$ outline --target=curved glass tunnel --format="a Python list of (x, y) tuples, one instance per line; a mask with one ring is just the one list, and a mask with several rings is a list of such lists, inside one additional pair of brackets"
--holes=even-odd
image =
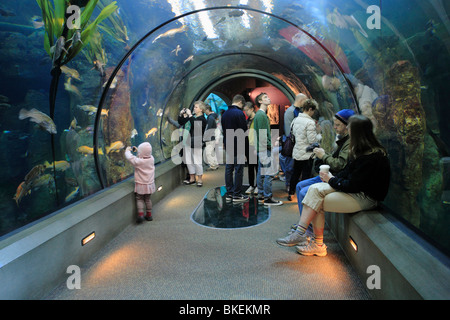
[[(51, 115), (49, 104), (54, 54), (45, 43), (47, 22), (38, 4), (22, 6), (26, 1), (20, 0), (13, 3), (1, 5), (0, 32), (2, 44), (0, 59), (0, 85), (1, 144), (3, 151), (0, 156), (0, 236), (4, 236), (54, 212), (131, 176), (134, 170), (123, 158), (124, 147), (150, 141), (157, 163), (169, 161), (178, 143), (176, 121), (180, 108), (190, 107), (195, 100), (206, 100), (212, 93), (228, 104), (234, 94), (242, 94), (251, 100), (259, 89), (279, 93), (283, 102), (274, 105), (273, 127), (282, 129), (282, 114), (298, 92), (302, 92), (319, 101), (324, 148), (331, 150), (335, 138), (332, 127), (333, 113), (344, 108), (350, 108), (371, 118), (376, 126), (376, 133), (390, 153), (393, 174), (389, 194), (384, 205), (397, 216), (415, 227), (445, 250), (450, 250), (450, 241), (448, 232), (450, 193), (450, 137), (448, 95), (450, 44), (449, 2), (443, 1), (381, 1), (382, 7), (367, 5), (360, 0), (284, 1), (176, 1), (139, 2), (99, 0), (91, 18), (91, 23), (107, 5), (117, 6), (114, 12), (100, 23), (85, 41), (83, 49), (64, 66), (57, 86), (53, 120), (57, 131), (53, 133), (46, 115)], [(64, 47), (70, 52), (70, 40)]]

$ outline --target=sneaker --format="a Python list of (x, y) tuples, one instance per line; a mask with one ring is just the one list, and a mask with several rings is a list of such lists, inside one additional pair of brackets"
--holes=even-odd
[(259, 195), (257, 199), (258, 201), (258, 203), (264, 203), (264, 196), (263, 195)]
[(245, 192), (246, 194), (250, 194), (253, 193), (254, 189), (254, 187), (250, 186), (249, 187)]
[(266, 198), (268, 199), (264, 199), (264, 205), (269, 205), (278, 206), (283, 204), (283, 202), (282, 201), (274, 200), (271, 198)]
[(291, 247), (292, 246), (297, 246), (310, 243), (309, 242), (306, 236), (307, 235), (302, 235), (298, 232), (293, 232), (293, 233), (283, 238), (280, 238), (275, 241), (279, 244), (279, 245)]
[(144, 221), (144, 217), (143, 213), (141, 214), (139, 214), (136, 220), (136, 223), (139, 224), (143, 222)]
[(232, 201), (233, 199), (233, 195), (229, 194), (226, 194), (225, 199), (226, 197), (226, 201)]
[(253, 189), (253, 194), (256, 195), (258, 195), (258, 189), (256, 186), (254, 190)]
[(241, 195), (237, 196), (233, 196), (232, 201), (235, 202), (244, 202), (249, 200), (249, 197), (246, 195)]
[(322, 246), (318, 246), (315, 241), (311, 241), (305, 246), (300, 245), (296, 247), (297, 252), (303, 255), (308, 256), (316, 255), (317, 256), (323, 257), (327, 255), (327, 247), (324, 243)]

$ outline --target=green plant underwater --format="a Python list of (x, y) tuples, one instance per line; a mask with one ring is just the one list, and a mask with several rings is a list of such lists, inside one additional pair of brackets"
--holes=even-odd
[[(85, 7), (81, 10), (80, 17), (79, 29), (71, 29), (65, 28), (66, 18), (66, 10), (71, 4), (69, 0), (53, 0), (53, 5), (50, 0), (36, 0), (41, 9), (45, 30), (44, 48), (52, 59), (55, 52), (50, 49), (55, 46), (60, 37), (64, 37), (64, 50), (61, 51), (60, 66), (66, 64), (76, 56), (88, 43), (97, 30), (98, 24), (115, 12), (118, 8), (115, 1), (104, 7), (94, 21), (90, 22), (91, 17), (95, 8), (99, 0), (94, 0), (84, 1)], [(80, 40), (75, 43), (69, 40), (74, 38), (74, 35), (80, 31)]]

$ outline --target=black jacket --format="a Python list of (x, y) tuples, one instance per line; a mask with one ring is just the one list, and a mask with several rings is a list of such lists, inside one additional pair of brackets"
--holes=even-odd
[(189, 134), (191, 142), (190, 145), (192, 147), (201, 148), (203, 145), (203, 135), (205, 131), (207, 122), (204, 116), (203, 115), (195, 118), (194, 116), (188, 117), (179, 116), (178, 119), (178, 123), (182, 126), (183, 126), (188, 122), (190, 122), (190, 127)]
[(330, 186), (339, 191), (350, 193), (357, 193), (361, 192), (375, 200), (380, 201), (384, 200), (388, 192), (390, 177), (390, 165), (388, 157), (379, 152), (361, 156), (354, 160), (349, 161), (342, 171), (339, 172), (332, 178), (328, 182)]

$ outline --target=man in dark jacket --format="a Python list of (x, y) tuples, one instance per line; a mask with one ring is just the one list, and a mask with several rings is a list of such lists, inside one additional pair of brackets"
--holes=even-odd
[(245, 104), (245, 98), (241, 95), (235, 95), (232, 101), (232, 104), (222, 116), (221, 122), (223, 133), (223, 141), (226, 155), (225, 183), (227, 192), (226, 195), (226, 200), (236, 202), (243, 202), (248, 201), (248, 196), (242, 194), (243, 171), (245, 163), (245, 134), (247, 127), (245, 116), (242, 109)]

